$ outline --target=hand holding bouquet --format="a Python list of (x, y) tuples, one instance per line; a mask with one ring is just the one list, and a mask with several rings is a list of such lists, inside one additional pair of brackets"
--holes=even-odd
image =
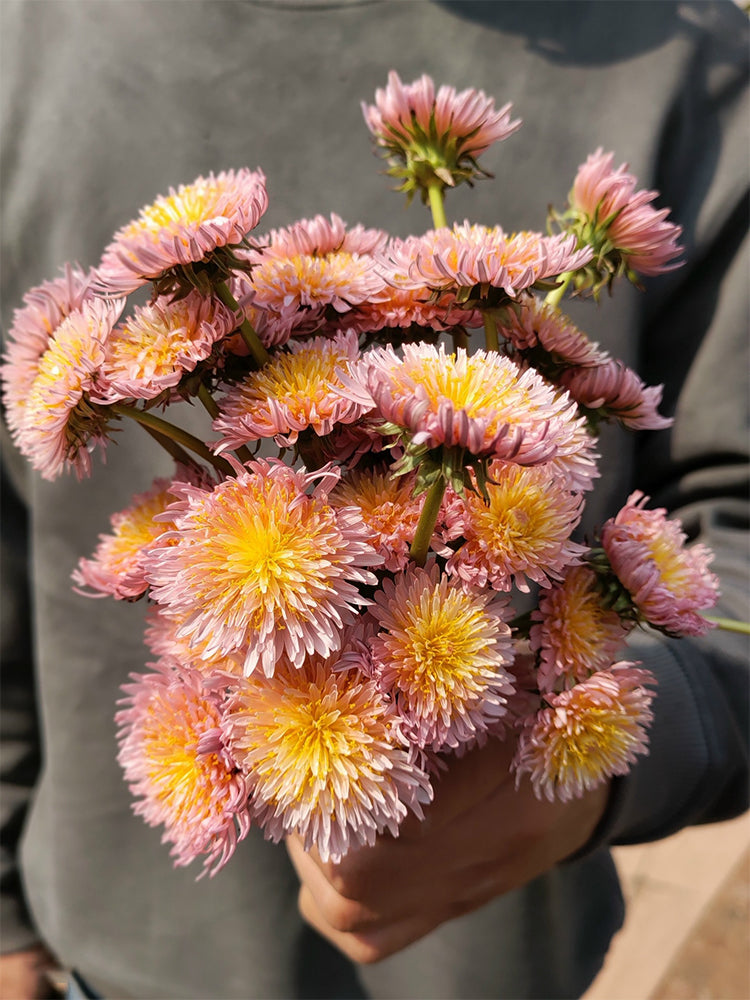
[[(333, 862), (387, 830), (395, 837), (409, 812), (419, 819), (449, 758), (491, 740), (509, 740), (516, 782), (528, 776), (537, 797), (566, 802), (625, 772), (646, 749), (653, 678), (636, 663), (616, 660), (629, 630), (646, 624), (672, 635), (702, 635), (718, 590), (705, 546), (686, 547), (681, 527), (636, 492), (590, 542), (575, 535), (597, 472), (596, 434), (601, 421), (614, 420), (634, 430), (657, 430), (671, 423), (657, 413), (662, 392), (589, 340), (559, 308), (566, 294), (597, 298), (604, 289), (677, 266), (679, 230), (611, 154), (596, 151), (581, 167), (564, 210), (551, 213), (547, 234), (466, 223), (447, 226), (443, 198), (450, 187), (485, 176), (476, 158), (521, 125), (481, 92), (436, 88), (427, 77), (405, 86), (394, 72), (364, 118), (402, 191), (429, 204), (435, 228), (404, 241), (323, 215), (257, 236), (267, 199), (264, 175), (247, 169), (211, 174), (159, 198), (116, 234), (96, 270), (67, 266), (63, 276), (31, 290), (16, 315), (3, 365), (5, 403), (14, 440), (35, 468), (49, 480), (68, 469), (85, 478), (120, 420), (137, 420), (175, 459), (175, 475), (144, 486), (73, 572), (76, 588), (93, 595), (151, 602), (145, 642), (155, 658), (148, 673), (131, 675), (118, 713), (120, 760), (141, 816), (163, 829), (177, 865), (203, 857), (205, 871), (217, 872), (254, 823), (275, 841), (290, 835)], [(183, 400), (205, 406), (213, 429), (202, 440), (162, 415)], [(151, 301), (128, 308), (128, 296), (151, 284)]]

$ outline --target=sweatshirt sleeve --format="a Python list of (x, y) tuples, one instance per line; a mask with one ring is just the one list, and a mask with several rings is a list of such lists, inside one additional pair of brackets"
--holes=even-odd
[(27, 585), (27, 513), (8, 467), (13, 463), (20, 466), (20, 459), (3, 432), (2, 494), (0, 584), (0, 678), (2, 689), (0, 704), (0, 915), (0, 951), (7, 952), (29, 947), (38, 942), (39, 936), (32, 924), (25, 902), (17, 858), (20, 835), (39, 769), (40, 751), (35, 699), (35, 685), (32, 664), (32, 628)]
[[(649, 506), (665, 507), (681, 520), (689, 540), (705, 542), (716, 553), (712, 568), (720, 579), (721, 598), (715, 614), (743, 621), (750, 619), (750, 556), (748, 500), (748, 315), (748, 151), (747, 22), (728, 9), (727, 31), (707, 33), (667, 114), (658, 152), (656, 186), (684, 229), (685, 266), (653, 284), (644, 297), (640, 372), (649, 384), (665, 384), (664, 411), (675, 416), (670, 431), (639, 435), (634, 484), (652, 497)], [(657, 633), (635, 632), (626, 654), (652, 671), (658, 681), (649, 751), (626, 778), (616, 780), (605, 818), (596, 841), (623, 844), (660, 838), (687, 825), (727, 819), (748, 809), (749, 637), (715, 629), (699, 640), (670, 640)]]

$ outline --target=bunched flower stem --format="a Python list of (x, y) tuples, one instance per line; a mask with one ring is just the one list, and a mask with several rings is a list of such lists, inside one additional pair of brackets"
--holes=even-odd
[(109, 407), (116, 415), (129, 417), (142, 425), (147, 429), (155, 431), (193, 452), (224, 475), (233, 475), (233, 471), (228, 462), (215, 454), (200, 439), (181, 428), (147, 411), (139, 410), (125, 404), (115, 403)]
[(443, 191), (443, 183), (440, 181), (435, 181), (427, 185), (427, 189), (430, 208), (432, 214), (433, 224), (436, 229), (447, 227), (447, 223), (444, 204)]
[(429, 488), (410, 550), (410, 556), (418, 566), (424, 566), (430, 546), (430, 541), (433, 535), (445, 489), (446, 482), (444, 477), (441, 473)]
[[(220, 414), (219, 408), (210, 392), (204, 383), (201, 383), (198, 392), (198, 397), (206, 410), (214, 421)], [(252, 460), (252, 455), (247, 447), (244, 445), (234, 449), (235, 453), (242, 463), (244, 464)]]
[(188, 466), (195, 465), (194, 459), (175, 441), (170, 437), (151, 427), (143, 425), (146, 431), (160, 446), (166, 450), (177, 463)]
[[(250, 352), (258, 368), (263, 367), (269, 359), (269, 355), (249, 321), (244, 317), (239, 328), (244, 341)], [(216, 294), (225, 305), (236, 313), (242, 313), (241, 309), (225, 282), (217, 282), (215, 286)]]
[(499, 351), (500, 347), (499, 342), (497, 325), (493, 317), (487, 311), (483, 311), (483, 322), (485, 334), (485, 343), (487, 351)]
[(708, 621), (712, 623), (722, 630), (734, 632), (747, 635), (750, 635), (750, 623), (743, 621), (708, 615), (702, 616)]
[(574, 271), (569, 271), (558, 276), (561, 283), (558, 287), (549, 292), (545, 299), (545, 304), (553, 307), (557, 307), (562, 299), (574, 275)]

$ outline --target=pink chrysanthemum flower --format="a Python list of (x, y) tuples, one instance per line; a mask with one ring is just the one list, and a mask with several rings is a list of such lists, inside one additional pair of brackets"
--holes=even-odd
[(615, 575), (629, 593), (638, 611), (647, 622), (671, 634), (684, 635), (703, 635), (713, 626), (699, 612), (713, 606), (718, 598), (719, 584), (717, 577), (708, 568), (713, 556), (709, 548), (701, 543), (686, 547), (686, 538), (678, 521), (668, 519), (664, 509), (647, 510), (643, 508), (649, 498), (636, 490), (615, 518), (606, 522), (602, 529), (601, 541)]
[(514, 690), (511, 675), (504, 669), (513, 659), (510, 630), (505, 620), (508, 604), (493, 593), (459, 589), (434, 565), (430, 571), (415, 567), (393, 580), (385, 580), (370, 612), (381, 629), (371, 641), (374, 674), (382, 690), (394, 697), (409, 739), (418, 746), (436, 751), (475, 741), (477, 735), (496, 725), (506, 712), (507, 698)]
[(147, 555), (152, 598), (184, 622), (180, 633), (203, 647), (205, 656), (227, 655), (244, 648), (246, 674), (260, 666), (268, 676), (283, 653), (298, 667), (312, 652), (325, 656), (339, 648), (342, 627), (354, 619), (356, 608), (367, 603), (356, 585), (376, 582), (367, 567), (383, 563), (369, 543), (369, 532), (354, 508), (333, 509), (326, 495), (339, 477), (329, 468), (313, 473), (291, 469), (281, 462), (259, 460), (208, 491), (186, 485), (178, 487), (183, 502), (171, 509), (175, 527)]
[(355, 400), (374, 403), (384, 419), (408, 431), (414, 444), (435, 448), (442, 445), (463, 447), (473, 456), (501, 458), (523, 464), (534, 464), (550, 460), (556, 455), (565, 455), (581, 446), (580, 437), (575, 437), (578, 419), (575, 406), (566, 394), (553, 390), (533, 369), (522, 371), (514, 362), (496, 352), (478, 351), (470, 356), (461, 348), (454, 354), (447, 354), (443, 345), (405, 344), (402, 359), (390, 348), (372, 350), (364, 356), (349, 387)]
[(446, 330), (456, 326), (482, 327), (482, 313), (459, 306), (453, 292), (436, 292), (425, 285), (418, 287), (409, 277), (411, 266), (417, 253), (422, 247), (421, 237), (411, 236), (404, 240), (392, 238), (384, 250), (376, 256), (376, 267), (384, 282), (383, 288), (367, 302), (358, 306), (354, 319), (360, 332), (389, 328), (403, 329), (413, 326), (436, 330)]
[(595, 573), (586, 565), (576, 565), (566, 571), (563, 581), (540, 593), (539, 608), (531, 614), (535, 622), (530, 631), (531, 648), (539, 652), (538, 682), (541, 690), (552, 691), (561, 679), (586, 680), (592, 672), (609, 667), (613, 663), (629, 629), (617, 613), (603, 607)]
[(118, 713), (120, 751), (118, 757), (131, 791), (139, 799), (133, 809), (151, 826), (164, 825), (163, 841), (171, 843), (176, 866), (184, 866), (204, 854), (204, 871), (214, 874), (229, 860), (238, 842), (244, 838), (250, 826), (245, 780), (228, 750), (221, 734), (222, 712), (218, 683), (207, 680), (197, 671), (172, 664), (161, 664), (158, 672), (144, 675), (132, 674), (133, 682), (123, 686), (126, 696)]
[(680, 266), (680, 262), (675, 260), (682, 250), (678, 242), (682, 231), (680, 227), (667, 221), (668, 209), (655, 209), (652, 203), (658, 195), (657, 191), (636, 190), (637, 179), (627, 172), (627, 164), (613, 169), (613, 153), (604, 153), (600, 148), (580, 166), (569, 197), (569, 209), (554, 219), (576, 235), (580, 245), (590, 246), (594, 252), (593, 261), (575, 278), (578, 288), (591, 288), (595, 294), (623, 273), (633, 282), (637, 282), (637, 274), (656, 275)]
[(155, 657), (185, 664), (207, 676), (221, 674), (239, 678), (243, 675), (244, 651), (238, 650), (228, 655), (217, 653), (211, 654), (207, 652), (208, 642), (197, 643), (189, 637), (181, 634), (184, 622), (181, 618), (166, 614), (159, 605), (150, 605), (147, 614), (147, 622), (144, 634), (144, 643)]
[(593, 488), (595, 480), (600, 476), (596, 438), (590, 432), (584, 419), (575, 424), (568, 445), (544, 465), (550, 476), (561, 478), (571, 492), (588, 492)]
[(61, 276), (31, 289), (24, 295), (22, 308), (15, 310), (0, 371), (3, 383), (3, 404), (5, 408), (5, 418), (14, 437), (19, 433), (25, 421), (27, 400), (39, 370), (39, 363), (59, 326), (71, 313), (80, 309), (85, 300), (92, 297), (91, 286), (93, 272), (86, 273), (76, 266), (66, 265)]
[(395, 836), (409, 808), (421, 818), (421, 804), (431, 800), (432, 790), (427, 775), (413, 762), (412, 755), (400, 734), (394, 710), (373, 683), (357, 669), (336, 670), (336, 663), (314, 656), (298, 668), (283, 660), (272, 678), (255, 675), (241, 683), (231, 701), (226, 726), (232, 751), (246, 772), (252, 798), (254, 818), (274, 842), (293, 832), (303, 838), (305, 849), (316, 847), (323, 860), (339, 861), (352, 847), (374, 844), (375, 836), (387, 829)]
[(243, 382), (229, 387), (220, 404), (220, 415), (213, 423), (214, 430), (222, 436), (216, 451), (232, 449), (261, 438), (274, 438), (282, 446), (296, 443), (299, 433), (309, 428), (320, 436), (329, 434), (337, 423), (352, 423), (360, 417), (367, 408), (337, 391), (343, 385), (337, 371), (347, 372), (351, 364), (359, 358), (358, 338), (354, 332), (337, 334), (333, 339), (320, 337), (290, 343), (287, 350), (275, 354), (263, 368), (247, 375)]
[(192, 371), (198, 363), (209, 357), (216, 343), (232, 332), (237, 324), (233, 313), (217, 299), (204, 297), (195, 292), (175, 301), (159, 300), (136, 310), (133, 315), (117, 327), (108, 338), (102, 376), (106, 383), (105, 398), (113, 400), (127, 398), (152, 399), (166, 389), (176, 386), (185, 374)]
[(97, 445), (104, 447), (107, 441), (106, 411), (91, 402), (96, 397), (105, 355), (105, 343), (124, 306), (124, 300), (105, 301), (91, 298), (84, 301), (80, 309), (70, 313), (60, 324), (38, 362), (36, 374), (29, 388), (22, 420), (14, 436), (17, 446), (45, 479), (54, 479), (65, 469), (74, 469), (79, 479), (91, 474), (91, 450)]
[(529, 591), (528, 580), (547, 587), (551, 580), (559, 580), (566, 567), (579, 560), (586, 549), (569, 538), (580, 519), (583, 507), (583, 495), (571, 493), (560, 480), (550, 476), (546, 467), (531, 468), (495, 462), (490, 466), (487, 486), (488, 502), (478, 493), (467, 490), (462, 500), (461, 534), (465, 540), (447, 562), (446, 571), (459, 577), (463, 583), (479, 587), (491, 586), (494, 590), (509, 591), (514, 583), (522, 591)]
[[(372, 543), (384, 559), (384, 568), (389, 571), (396, 572), (406, 567), (410, 560), (409, 551), (424, 504), (426, 493), (414, 497), (415, 473), (398, 477), (391, 475), (388, 469), (382, 467), (355, 470), (347, 474), (331, 493), (330, 500), (334, 506), (352, 506), (360, 510), (364, 523), (372, 530)], [(434, 537), (432, 548), (440, 545)]]
[(254, 264), (251, 279), (255, 294), (253, 301), (255, 307), (269, 311), (278, 326), (296, 334), (315, 332), (325, 325), (327, 307), (339, 314), (346, 314), (356, 305), (366, 302), (382, 289), (383, 282), (375, 270), (373, 254), (384, 246), (386, 233), (357, 226), (348, 231), (340, 218), (333, 214), (329, 221), (321, 216), (308, 220), (301, 220), (287, 229), (273, 230), (262, 249), (251, 253), (249, 258)]
[(491, 289), (500, 289), (508, 298), (515, 298), (539, 281), (556, 277), (563, 273), (584, 266), (591, 258), (591, 248), (576, 249), (576, 237), (571, 235), (544, 236), (534, 232), (522, 232), (509, 236), (499, 227), (491, 228), (466, 222), (462, 225), (429, 231), (421, 239), (405, 277), (396, 277), (396, 281), (405, 287), (426, 288), (460, 293), (460, 298), (487, 296)]
[(97, 272), (100, 286), (108, 293), (127, 294), (152, 280), (156, 280), (175, 267), (187, 266), (204, 260), (219, 248), (241, 244), (245, 237), (257, 224), (268, 205), (264, 173), (243, 168), (237, 171), (230, 170), (198, 178), (190, 185), (181, 185), (142, 209), (138, 217), (117, 232), (104, 253)]
[(411, 84), (403, 84), (396, 71), (390, 71), (386, 88), (376, 90), (374, 105), (362, 104), (363, 115), (376, 143), (389, 159), (391, 175), (403, 179), (401, 189), (409, 193), (438, 179), (442, 184), (452, 186), (462, 181), (470, 182), (477, 177), (488, 176), (477, 165), (476, 158), (495, 142), (506, 138), (520, 127), (521, 120), (510, 120), (511, 103), (496, 110), (493, 99), (472, 88), (458, 93), (453, 87), (442, 85), (436, 93), (432, 79), (425, 75)]
[(656, 684), (653, 675), (623, 661), (609, 670), (596, 672), (587, 680), (563, 692), (544, 696), (548, 707), (541, 709), (521, 734), (513, 765), (519, 782), (523, 774), (528, 773), (537, 797), (565, 801), (581, 796), (613, 776), (627, 773), (637, 756), (648, 752), (647, 728), (653, 719), (650, 705), (654, 695), (644, 686)]
[[(508, 309), (502, 322), (500, 332), (520, 352), (531, 352), (535, 366), (546, 373), (548, 369), (555, 367), (585, 367), (599, 364), (609, 357), (574, 324), (572, 320), (555, 307), (531, 295), (514, 309)], [(546, 357), (539, 359), (539, 347)]]
[(671, 426), (673, 419), (660, 416), (657, 409), (661, 401), (663, 385), (647, 387), (635, 372), (619, 361), (609, 359), (592, 367), (570, 368), (560, 376), (560, 382), (574, 399), (582, 406), (591, 411), (596, 411), (605, 418), (615, 418), (626, 427), (636, 430), (661, 429)]
[(118, 599), (135, 599), (144, 594), (148, 586), (143, 569), (143, 556), (165, 530), (164, 524), (154, 520), (155, 516), (162, 513), (175, 498), (171, 491), (173, 480), (157, 478), (148, 491), (134, 495), (128, 507), (110, 517), (111, 533), (99, 535), (99, 543), (92, 559), (81, 558), (71, 577), (78, 588), (90, 587), (94, 593), (78, 590), (88, 596), (100, 597), (110, 595)]

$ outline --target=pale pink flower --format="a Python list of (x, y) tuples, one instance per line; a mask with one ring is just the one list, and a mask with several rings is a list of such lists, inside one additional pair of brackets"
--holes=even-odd
[(294, 832), (302, 838), (306, 849), (316, 848), (324, 861), (339, 861), (352, 847), (374, 844), (376, 835), (386, 830), (395, 836), (409, 809), (422, 818), (421, 804), (432, 799), (432, 789), (426, 774), (414, 763), (412, 754), (402, 737), (392, 704), (378, 691), (376, 684), (355, 668), (337, 669), (336, 657), (326, 661), (315, 655), (296, 668), (283, 657), (272, 679), (256, 674), (240, 683), (231, 701), (225, 728), (233, 753), (244, 769), (252, 797), (254, 819), (275, 842)]
[[(175, 498), (171, 491), (173, 480), (158, 478), (148, 491), (134, 495), (128, 507), (110, 516), (111, 532), (99, 535), (99, 543), (92, 559), (81, 558), (72, 578), (80, 593), (96, 597), (110, 595), (118, 599), (132, 600), (144, 594), (148, 586), (143, 569), (143, 559), (146, 552), (165, 530), (164, 524), (154, 520), (155, 516), (162, 513)], [(93, 593), (79, 589), (90, 587)]]
[(522, 591), (530, 590), (527, 580), (548, 587), (551, 580), (559, 580), (567, 566), (579, 561), (586, 548), (570, 540), (570, 536), (580, 519), (583, 507), (583, 495), (570, 493), (564, 482), (550, 475), (546, 467), (528, 467), (494, 462), (490, 467), (486, 501), (479, 493), (467, 490), (461, 499), (462, 513), (460, 532), (464, 540), (449, 559), (446, 568), (447, 572), (456, 575), (463, 583), (479, 587), (489, 586), (496, 590), (509, 591), (514, 583)]
[(515, 298), (539, 281), (549, 279), (583, 266), (591, 259), (591, 250), (587, 247), (577, 251), (575, 235), (544, 236), (535, 232), (524, 232), (508, 235), (499, 227), (491, 228), (466, 222), (462, 225), (429, 231), (420, 240), (405, 277), (397, 270), (394, 282), (404, 287), (423, 288), (459, 292), (465, 297), (471, 293), (471, 300), (487, 296), (491, 289), (501, 290), (508, 298)]
[(434, 566), (429, 570), (412, 567), (392, 581), (385, 579), (369, 613), (378, 621), (379, 631), (371, 641), (374, 675), (383, 691), (393, 696), (411, 743), (436, 751), (475, 741), (477, 735), (497, 725), (506, 713), (507, 699), (514, 689), (511, 675), (505, 669), (513, 659), (510, 630), (506, 622), (507, 603), (492, 592), (458, 588)]
[(332, 215), (329, 221), (322, 216), (299, 221), (287, 229), (273, 230), (266, 239), (257, 241), (263, 248), (249, 253), (248, 258), (253, 264), (251, 280), (254, 291), (253, 306), (269, 311), (278, 327), (296, 335), (315, 332), (325, 326), (329, 308), (337, 314), (347, 314), (354, 306), (367, 301), (382, 289), (383, 282), (374, 267), (373, 254), (383, 247), (387, 237), (385, 233), (357, 226), (349, 231), (338, 216)]
[[(584, 367), (599, 364), (608, 359), (608, 354), (592, 341), (574, 324), (572, 320), (558, 309), (533, 296), (529, 296), (513, 309), (506, 309), (499, 331), (519, 352), (529, 352), (535, 367), (547, 374), (550, 369), (557, 367), (567, 368), (571, 366)], [(539, 358), (539, 347), (545, 355)]]
[(644, 506), (649, 498), (636, 490), (615, 518), (608, 520), (602, 528), (601, 541), (615, 575), (629, 593), (640, 615), (652, 625), (676, 635), (703, 635), (713, 626), (699, 613), (715, 605), (719, 593), (719, 580), (708, 568), (713, 556), (709, 548), (702, 543), (686, 546), (687, 539), (678, 520), (669, 520), (665, 509), (645, 510)]
[(524, 774), (528, 774), (537, 797), (565, 801), (580, 797), (613, 776), (626, 774), (638, 755), (648, 753), (647, 729), (653, 718), (650, 706), (654, 694), (644, 686), (656, 684), (652, 674), (627, 662), (620, 662), (563, 692), (545, 695), (546, 707), (541, 709), (521, 733), (513, 766), (519, 783)]
[(172, 843), (171, 852), (177, 866), (184, 866), (204, 854), (204, 871), (214, 875), (231, 857), (238, 842), (245, 837), (250, 827), (246, 784), (221, 735), (222, 715), (220, 683), (206, 679), (194, 669), (163, 662), (155, 674), (131, 674), (132, 682), (122, 686), (126, 696), (116, 717), (120, 747), (118, 759), (133, 795), (138, 798), (133, 810), (152, 826), (164, 825), (163, 842)]
[(150, 281), (159, 279), (174, 268), (184, 267), (208, 259), (217, 249), (241, 244), (248, 233), (255, 228), (268, 205), (264, 173), (243, 168), (200, 177), (190, 184), (181, 185), (142, 209), (138, 217), (118, 231), (104, 253), (97, 271), (99, 285), (106, 293), (127, 294)]
[(199, 643), (182, 634), (182, 627), (186, 620), (172, 614), (168, 615), (159, 605), (153, 604), (148, 609), (144, 634), (144, 642), (147, 647), (157, 658), (175, 661), (186, 665), (206, 676), (222, 674), (240, 678), (243, 674), (244, 651), (240, 649), (226, 655), (207, 652), (208, 641)]
[(242, 382), (229, 386), (219, 405), (220, 413), (212, 425), (221, 438), (216, 450), (220, 452), (263, 438), (273, 438), (281, 445), (293, 445), (301, 432), (310, 429), (319, 436), (329, 434), (336, 424), (355, 422), (368, 408), (339, 393), (342, 383), (338, 371), (347, 372), (351, 364), (359, 358), (358, 339), (356, 333), (340, 333), (333, 338), (318, 337), (307, 340), (290, 342), (287, 350), (276, 353), (260, 370), (249, 373)]
[(384, 419), (408, 431), (414, 444), (435, 448), (442, 445), (463, 447), (473, 456), (500, 458), (522, 464), (536, 464), (581, 447), (582, 442), (577, 433), (578, 418), (575, 405), (567, 395), (553, 389), (532, 369), (522, 370), (510, 359), (495, 352), (478, 351), (470, 356), (461, 348), (454, 354), (447, 354), (443, 345), (404, 344), (401, 359), (391, 348), (375, 349), (365, 354), (351, 382), (344, 380), (356, 401), (374, 403)]
[(552, 691), (561, 679), (585, 680), (594, 671), (608, 668), (614, 661), (625, 640), (629, 627), (616, 612), (605, 608), (595, 572), (585, 564), (569, 567), (562, 582), (540, 592), (538, 609), (531, 614), (535, 622), (530, 631), (530, 647), (539, 653), (538, 683), (542, 690)]
[(447, 186), (485, 175), (477, 165), (476, 158), (495, 142), (506, 138), (521, 126), (520, 120), (510, 120), (511, 104), (507, 104), (496, 111), (493, 99), (474, 89), (468, 89), (457, 93), (453, 87), (443, 85), (436, 92), (432, 79), (425, 75), (411, 83), (404, 85), (395, 71), (390, 71), (386, 88), (376, 90), (374, 105), (362, 104), (363, 115), (378, 147), (383, 149), (391, 164), (390, 174), (405, 179), (402, 189), (409, 192), (436, 176)]
[(560, 382), (575, 400), (588, 410), (597, 411), (605, 418), (617, 419), (625, 426), (634, 430), (661, 429), (671, 426), (673, 419), (660, 416), (657, 409), (661, 401), (663, 386), (646, 386), (635, 372), (619, 361), (609, 359), (592, 367), (570, 368), (561, 374)]
[(600, 477), (598, 462), (600, 455), (597, 451), (597, 439), (590, 433), (585, 419), (581, 419), (574, 427), (567, 446), (544, 465), (550, 477), (558, 477), (565, 481), (567, 488), (573, 492), (588, 492), (594, 487), (594, 480)]
[(18, 436), (25, 421), (27, 400), (39, 370), (39, 363), (56, 331), (69, 314), (80, 309), (86, 299), (94, 297), (91, 291), (93, 272), (84, 272), (79, 267), (68, 264), (60, 277), (30, 289), (23, 297), (23, 306), (14, 311), (12, 324), (7, 335), (7, 343), (0, 372), (3, 384), (3, 402), (6, 420), (13, 436)]
[(234, 330), (237, 324), (233, 313), (217, 299), (204, 297), (193, 291), (185, 297), (172, 301), (161, 299), (135, 310), (133, 315), (115, 328), (108, 339), (102, 373), (105, 387), (100, 391), (104, 398), (114, 401), (125, 398), (150, 399), (177, 385), (186, 373), (193, 371), (197, 364), (210, 356), (217, 343)]
[(105, 355), (105, 343), (124, 306), (124, 301), (86, 298), (79, 310), (73, 311), (60, 323), (39, 360), (35, 376), (29, 387), (22, 418), (14, 435), (15, 444), (45, 479), (54, 479), (64, 470), (74, 470), (79, 479), (91, 474), (91, 451), (97, 445), (103, 448), (107, 442), (107, 411), (95, 403)]
[(425, 285), (416, 285), (409, 276), (416, 253), (422, 249), (421, 237), (411, 236), (404, 240), (392, 238), (385, 249), (376, 255), (376, 268), (384, 282), (383, 288), (372, 296), (369, 301), (358, 306), (353, 321), (360, 332), (389, 328), (403, 329), (413, 326), (435, 330), (446, 330), (457, 326), (482, 327), (482, 317), (479, 311), (465, 308), (457, 303), (454, 292), (436, 291)]
[(181, 503), (170, 508), (174, 526), (147, 555), (152, 598), (168, 613), (182, 619), (181, 635), (202, 646), (202, 656), (211, 657), (245, 650), (245, 672), (250, 673), (259, 665), (268, 676), (283, 653), (298, 667), (312, 652), (326, 656), (340, 647), (342, 627), (354, 619), (357, 608), (367, 603), (356, 585), (376, 582), (368, 567), (383, 563), (369, 543), (369, 531), (353, 508), (334, 509), (326, 497), (339, 475), (327, 467), (314, 473), (291, 469), (278, 460), (252, 462), (210, 491), (180, 484)]
[(682, 250), (678, 242), (682, 228), (668, 221), (669, 209), (656, 209), (651, 203), (659, 196), (657, 191), (636, 190), (637, 179), (627, 172), (627, 164), (613, 169), (614, 154), (599, 149), (580, 166), (569, 198), (572, 215), (577, 216), (577, 224), (583, 239), (594, 247), (597, 266), (609, 257), (609, 269), (613, 275), (623, 269), (646, 275), (656, 275), (680, 266), (675, 260)]
[[(409, 552), (424, 504), (426, 492), (414, 497), (416, 475), (393, 476), (386, 467), (356, 469), (345, 475), (330, 495), (330, 502), (335, 506), (354, 506), (361, 512), (363, 520), (372, 533), (372, 544), (384, 559), (384, 568), (389, 571), (396, 572), (406, 567), (410, 560)], [(440, 547), (438, 540), (434, 538), (430, 548)]]

